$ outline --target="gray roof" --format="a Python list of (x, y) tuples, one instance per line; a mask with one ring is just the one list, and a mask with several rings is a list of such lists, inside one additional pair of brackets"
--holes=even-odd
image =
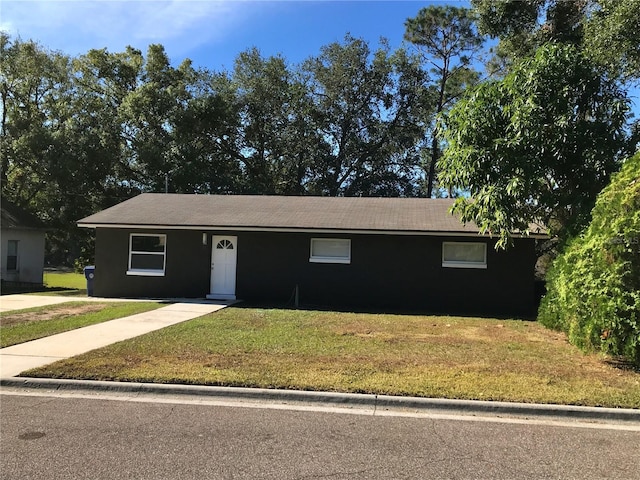
[(0, 200), (0, 224), (3, 229), (30, 229), (39, 230), (44, 229), (44, 226), (40, 220), (36, 217), (3, 197)]
[(284, 196), (164, 194), (142, 194), (124, 202), (80, 220), (78, 225), (88, 227), (158, 227), (226, 230), (285, 231), (324, 231), (433, 233), (442, 232), (466, 234), (478, 234), (478, 228), (473, 224), (464, 225), (448, 211), (453, 203), (451, 199), (338, 197)]

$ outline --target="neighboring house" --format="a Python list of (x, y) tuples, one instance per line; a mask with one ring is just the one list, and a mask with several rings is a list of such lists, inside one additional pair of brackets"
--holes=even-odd
[(0, 276), (3, 283), (21, 286), (25, 284), (42, 285), (43, 279), (45, 244), (45, 231), (39, 220), (2, 197), (0, 201), (1, 218), (0, 223)]
[(286, 304), (292, 305), (297, 300), (303, 306), (459, 313), (526, 314), (534, 310), (535, 298), (534, 288), (535, 238), (515, 238), (513, 247), (505, 252), (494, 250), (495, 240), (478, 234), (477, 226), (460, 223), (449, 211), (453, 201), (448, 199), (312, 197), (154, 194), (143, 194), (79, 221), (78, 226), (96, 228), (95, 295), (110, 297), (202, 297)]

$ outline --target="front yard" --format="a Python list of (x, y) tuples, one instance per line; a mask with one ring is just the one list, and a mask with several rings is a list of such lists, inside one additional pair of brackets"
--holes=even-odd
[(474, 318), (343, 313), (230, 307), (222, 311), (30, 371), (31, 376), (104, 380), (175, 383), (335, 391), (452, 398), (569, 404), (640, 408), (640, 374), (597, 354), (585, 355), (568, 343), (564, 334), (547, 330), (535, 322)]
[(81, 302), (82, 301), (6, 312), (0, 316), (0, 348), (2, 348), (78, 328), (159, 308), (163, 304), (152, 302), (135, 302), (115, 303)]

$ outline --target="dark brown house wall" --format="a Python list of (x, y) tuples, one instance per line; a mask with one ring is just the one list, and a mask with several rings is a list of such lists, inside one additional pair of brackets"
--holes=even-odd
[[(317, 235), (306, 233), (215, 232), (238, 236), (236, 296), (247, 301), (292, 304), (296, 285), (302, 306), (333, 307), (475, 314), (530, 314), (534, 308), (534, 274), (535, 252), (533, 239), (516, 239), (514, 247), (505, 252), (495, 252), (493, 240), (474, 237), (447, 237), (400, 235)], [(95, 295), (110, 297), (203, 297), (209, 292), (210, 280), (211, 236), (214, 232), (208, 232), (207, 245), (202, 244), (202, 231), (105, 229), (98, 228), (96, 234), (96, 266)], [(162, 233), (167, 235), (166, 253), (166, 275), (162, 277), (127, 276), (129, 233)], [(442, 241), (487, 241), (487, 269), (448, 268), (442, 267)], [(313, 263), (309, 262), (311, 238), (351, 238), (351, 264)]]
[[(495, 252), (494, 241), (476, 238), (388, 235), (329, 235), (258, 233), (239, 234), (238, 254), (237, 295), (245, 300), (290, 302), (297, 284), (300, 303), (312, 306), (327, 307), (335, 306), (461, 313), (525, 314), (532, 313), (534, 301), (534, 281), (535, 245), (533, 239), (518, 239), (513, 248), (506, 252)], [(442, 268), (442, 241), (487, 241), (487, 269)], [(310, 239), (319, 237), (351, 239), (351, 264), (309, 263)]]
[[(202, 232), (184, 230), (138, 230), (97, 228), (96, 233), (96, 274), (94, 282), (94, 292), (96, 296), (113, 297), (149, 297), (156, 298), (181, 297), (192, 298), (203, 297), (209, 292), (210, 266), (210, 253), (211, 245), (202, 245)], [(129, 237), (131, 233), (167, 234), (165, 277), (127, 275), (129, 256)]]

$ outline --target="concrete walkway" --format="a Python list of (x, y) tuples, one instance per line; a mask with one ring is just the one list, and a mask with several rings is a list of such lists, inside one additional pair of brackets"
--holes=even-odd
[(155, 310), (97, 324), (58, 334), (48, 337), (0, 349), (0, 379), (13, 377), (26, 370), (42, 366), (120, 341), (128, 339), (172, 325), (211, 313), (226, 307), (233, 302), (224, 302), (216, 303), (208, 302), (187, 301), (168, 305)]

